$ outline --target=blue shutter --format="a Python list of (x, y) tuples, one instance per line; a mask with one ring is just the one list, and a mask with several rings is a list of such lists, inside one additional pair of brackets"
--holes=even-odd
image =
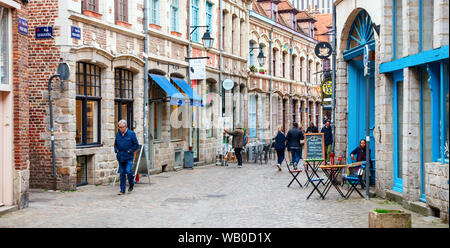
[[(199, 0), (192, 0), (192, 26), (198, 26), (199, 24)], [(198, 27), (192, 34), (192, 40), (196, 42), (199, 42), (199, 31)]]

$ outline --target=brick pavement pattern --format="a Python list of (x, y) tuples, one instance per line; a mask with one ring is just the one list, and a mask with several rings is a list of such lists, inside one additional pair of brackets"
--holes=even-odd
[[(368, 211), (378, 208), (403, 210), (412, 213), (412, 227), (431, 228), (448, 228), (449, 226), (440, 222), (439, 218), (423, 216), (404, 209), (400, 205), (377, 198), (366, 200), (361, 198), (355, 193), (347, 200), (341, 200), (335, 188), (331, 189), (325, 200), (321, 200), (315, 192), (309, 200), (305, 199), (312, 189), (311, 185), (306, 188), (301, 188), (294, 182), (289, 189), (287, 185), (292, 178), (284, 166), (283, 172), (278, 172), (275, 166), (244, 163), (243, 168), (237, 168), (234, 164), (224, 167), (212, 165), (196, 167), (192, 170), (183, 170), (152, 175), (148, 185), (148, 178), (142, 177), (132, 193), (120, 196), (118, 185), (91, 185), (79, 187), (74, 191), (69, 192), (33, 190), (30, 194), (29, 207), (0, 216), (0, 228), (24, 227), (101, 227), (153, 227), (160, 228), (164, 227), (189, 228), (205, 227), (220, 228), (252, 227), (269, 228), (319, 228), (323, 227), (340, 228), (354, 227), (359, 228), (368, 228)], [(299, 182), (305, 183), (306, 175), (302, 171)]]

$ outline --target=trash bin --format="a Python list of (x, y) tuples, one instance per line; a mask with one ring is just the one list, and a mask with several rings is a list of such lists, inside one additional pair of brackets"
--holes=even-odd
[(185, 151), (184, 154), (184, 168), (193, 168), (194, 166), (193, 152), (191, 151)]

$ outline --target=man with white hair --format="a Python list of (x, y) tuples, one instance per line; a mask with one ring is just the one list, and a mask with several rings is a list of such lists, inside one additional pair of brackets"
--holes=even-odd
[(138, 149), (139, 145), (136, 135), (133, 131), (128, 129), (126, 120), (120, 120), (118, 123), (118, 128), (119, 130), (116, 135), (114, 146), (114, 148), (119, 165), (120, 179), (120, 190), (119, 195), (125, 194), (126, 186), (126, 180), (128, 175), (128, 179), (129, 187), (128, 192), (132, 192), (134, 185), (134, 177), (132, 171), (134, 155), (134, 152)]
[(226, 129), (224, 129), (224, 132), (232, 135), (233, 136), (232, 145), (233, 148), (238, 162), (238, 168), (241, 168), (242, 164), (242, 154), (241, 154), (244, 144), (244, 131), (242, 130), (242, 126), (239, 122), (237, 125), (236, 123), (236, 128), (234, 131), (230, 131)]

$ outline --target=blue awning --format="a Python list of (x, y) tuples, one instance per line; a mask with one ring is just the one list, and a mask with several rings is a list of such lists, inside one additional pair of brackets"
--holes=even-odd
[(203, 107), (202, 98), (196, 94), (189, 84), (182, 79), (178, 78), (173, 78), (172, 76), (171, 80), (178, 86), (190, 97), (190, 101), (192, 106), (199, 106)]
[(149, 77), (155, 81), (170, 97), (170, 104), (173, 105), (185, 105), (185, 101), (186, 99), (183, 95), (183, 94), (178, 91), (169, 81), (166, 77), (159, 75), (153, 74), (149, 74)]

